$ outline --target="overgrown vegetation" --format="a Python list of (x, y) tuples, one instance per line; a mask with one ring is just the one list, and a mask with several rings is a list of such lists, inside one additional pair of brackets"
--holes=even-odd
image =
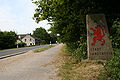
[(67, 54), (69, 54), (66, 48), (66, 46), (64, 46), (61, 50), (60, 55), (61, 59), (61, 63), (59, 64), (61, 64), (59, 70), (59, 76), (62, 77), (61, 80), (97, 80), (101, 70), (103, 70), (103, 65), (101, 65), (105, 62), (101, 60), (102, 61), (98, 60), (83, 60), (80, 62), (79, 62), (74, 58), (71, 56)]
[(114, 56), (111, 60), (106, 62), (104, 66), (105, 69), (101, 72), (99, 79), (100, 80), (119, 80), (120, 78), (120, 65), (119, 67), (120, 63), (120, 55), (118, 56)]
[[(48, 20), (50, 22), (51, 26), (51, 31), (56, 34), (60, 34), (59, 39), (62, 42), (66, 44), (69, 50), (67, 50), (73, 53), (71, 55), (75, 56), (78, 60), (80, 60), (86, 57), (86, 40), (87, 36), (86, 31), (86, 14), (91, 14), (104, 13), (106, 16), (108, 24), (108, 26), (111, 31), (110, 30), (111, 34), (113, 33), (113, 29), (111, 29), (112, 27), (111, 26), (116, 19), (120, 17), (119, 11), (120, 13), (120, 11), (118, 7), (119, 4), (118, 3), (116, 0), (112, 1), (107, 0), (103, 1), (105, 0), (74, 0), (76, 1), (72, 0), (40, 0), (32, 2), (35, 3), (37, 6), (36, 11), (35, 9), (34, 19), (37, 23), (42, 20)], [(82, 55), (79, 55), (80, 54)]]
[(41, 52), (50, 48), (54, 47), (54, 45), (50, 45), (42, 48), (39, 48), (34, 50), (35, 54), (37, 52)]
[(26, 45), (26, 43), (22, 42), (15, 44), (19, 46), (17, 47), (25, 47)]
[(112, 27), (113, 32), (111, 32), (115, 34), (112, 34), (111, 38), (113, 47), (115, 54), (112, 59), (106, 62), (104, 66), (105, 70), (103, 71), (102, 72), (99, 79), (102, 80), (119, 80), (120, 78), (120, 22), (117, 18), (116, 22), (115, 20), (114, 23)]
[(120, 49), (120, 19), (119, 18), (114, 21), (112, 26), (110, 30), (111, 37), (110, 37), (112, 41), (112, 45), (114, 49)]

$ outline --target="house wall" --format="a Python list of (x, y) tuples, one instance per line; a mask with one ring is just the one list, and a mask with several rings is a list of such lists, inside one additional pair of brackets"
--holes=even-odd
[(22, 41), (18, 40), (17, 39), (17, 43), (20, 43)]
[(22, 40), (22, 42), (26, 43), (27, 46), (34, 45), (35, 45), (35, 40), (32, 36), (28, 35), (26, 35)]

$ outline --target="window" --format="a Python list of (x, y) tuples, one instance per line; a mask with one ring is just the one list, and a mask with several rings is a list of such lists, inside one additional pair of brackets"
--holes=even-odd
[(26, 43), (26, 38), (25, 41)]
[(29, 44), (32, 45), (32, 43)]
[(30, 40), (31, 42), (31, 37)]

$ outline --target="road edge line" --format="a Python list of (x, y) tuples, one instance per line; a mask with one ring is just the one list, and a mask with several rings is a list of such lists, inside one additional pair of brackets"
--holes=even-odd
[(0, 56), (0, 59), (3, 59), (8, 57), (15, 56), (21, 54), (28, 52), (29, 51), (22, 51), (24, 52), (20, 52), (8, 55), (2, 56)]

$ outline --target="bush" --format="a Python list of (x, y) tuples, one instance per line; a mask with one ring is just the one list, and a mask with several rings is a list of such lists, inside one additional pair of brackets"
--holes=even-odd
[(119, 52), (115, 52), (118, 54), (116, 55), (110, 60), (106, 62), (104, 66), (105, 70), (106, 71), (102, 72), (99, 78), (101, 80), (119, 80), (120, 78), (120, 49)]
[(65, 49), (66, 47), (66, 50), (69, 55), (73, 55), (74, 51), (79, 47), (79, 43), (75, 42), (70, 42), (72, 43), (67, 43)]
[(79, 61), (80, 61), (87, 58), (87, 48), (86, 43), (80, 44), (80, 47), (75, 50), (74, 53), (74, 57)]
[(25, 47), (26, 45), (26, 43), (22, 42), (18, 43), (17, 42), (18, 47)]
[(102, 74), (101, 72), (100, 79), (101, 80), (120, 80), (120, 20), (116, 19), (118, 20), (114, 21), (113, 25), (110, 31), (112, 31), (109, 33), (111, 33), (112, 47), (113, 45), (114, 52), (115, 54), (112, 59), (106, 62), (104, 66), (105, 68), (105, 70)]
[(111, 60), (106, 62), (105, 66), (106, 72), (108, 78), (106, 79), (113, 80), (119, 80), (120, 78), (120, 49), (119, 51), (120, 47), (120, 20), (116, 19), (118, 20), (114, 21), (114, 23), (112, 27), (112, 33), (111, 31), (112, 35), (111, 33), (112, 37), (111, 38), (113, 47), (114, 49), (115, 55)]
[(45, 40), (41, 40), (40, 43), (41, 44), (46, 44), (46, 41)]
[(112, 45), (114, 49), (117, 49), (115, 48), (120, 49), (120, 20), (118, 19), (116, 19), (113, 24), (112, 28), (110, 30), (111, 35), (110, 33), (111, 36), (110, 37), (112, 41)]
[(85, 37), (83, 40), (81, 37), (80, 41), (72, 43), (67, 44), (66, 50), (67, 48), (67, 53), (71, 56), (73, 56), (77, 61), (81, 61), (82, 59), (86, 59), (87, 57), (87, 46), (86, 42), (87, 44)]

